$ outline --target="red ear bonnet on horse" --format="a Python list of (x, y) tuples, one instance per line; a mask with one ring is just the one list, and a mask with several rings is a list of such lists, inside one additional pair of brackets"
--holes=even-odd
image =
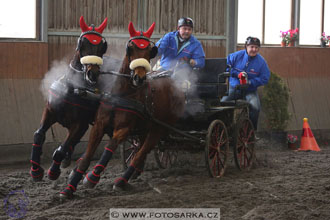
[[(146, 32), (138, 31), (136, 31), (134, 27), (132, 22), (130, 22), (128, 28), (130, 34), (130, 38), (135, 37), (142, 36), (148, 38), (149, 40), (154, 30), (155, 24), (155, 22), (152, 24)], [(131, 41), (134, 42), (135, 45), (142, 49), (146, 48), (150, 43), (151, 42), (143, 39), (135, 39)]]
[[(88, 26), (85, 22), (83, 16), (81, 16), (80, 19), (80, 26), (83, 33), (87, 31), (91, 31), (95, 31), (101, 34), (105, 28), (106, 27), (108, 18), (105, 18), (101, 25), (98, 27)], [(91, 34), (87, 34), (82, 37), (84, 37), (88, 39), (91, 44), (97, 45), (101, 42), (102, 38), (102, 37), (92, 33)], [(94, 27), (94, 30), (93, 29)]]

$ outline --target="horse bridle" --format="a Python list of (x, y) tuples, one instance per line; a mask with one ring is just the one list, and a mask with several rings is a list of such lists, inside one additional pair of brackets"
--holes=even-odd
[[(130, 55), (130, 51), (129, 44), (134, 40), (142, 39), (143, 40), (148, 41), (148, 42), (153, 44), (154, 46), (151, 48), (150, 55), (150, 59), (154, 58), (157, 54), (158, 52), (158, 48), (159, 47), (155, 46), (155, 43), (148, 38), (144, 36), (143, 37), (143, 33), (141, 30), (141, 35), (139, 36), (137, 36), (130, 38), (126, 45), (126, 54), (128, 57), (129, 64), (131, 62)], [(133, 43), (136, 45), (134, 42)]]
[(92, 34), (96, 35), (102, 38), (102, 41), (105, 45), (105, 47), (103, 51), (102, 52), (103, 55), (106, 51), (107, 49), (108, 44), (107, 46), (107, 42), (106, 40), (99, 32), (95, 31), (95, 27), (93, 24), (91, 25), (93, 29), (89, 31), (84, 32), (79, 36), (77, 44), (76, 51), (79, 51), (79, 55), (80, 53), (81, 46), (82, 42), (82, 39), (85, 35)]

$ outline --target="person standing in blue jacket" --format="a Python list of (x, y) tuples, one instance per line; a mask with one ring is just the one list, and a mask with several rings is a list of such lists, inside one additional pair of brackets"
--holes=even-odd
[[(234, 53), (228, 55), (227, 60), (227, 65), (231, 67), (229, 82), (229, 91), (228, 96), (224, 96), (220, 101), (229, 101), (238, 98), (246, 100), (249, 104), (249, 117), (253, 124), (255, 130), (257, 131), (258, 119), (261, 106), (259, 97), (257, 91), (258, 87), (267, 84), (269, 80), (270, 76), (270, 71), (266, 62), (264, 58), (259, 54), (260, 46), (260, 40), (255, 37), (247, 37), (245, 44), (245, 50), (241, 50)], [(240, 82), (244, 77), (247, 85), (247, 89), (241, 92), (242, 91), (237, 90), (235, 95), (235, 87), (240, 84)]]
[(187, 63), (184, 65), (189, 65), (194, 68), (203, 68), (205, 64), (205, 54), (201, 44), (192, 34), (194, 24), (192, 19), (187, 17), (183, 17), (178, 20), (178, 27), (177, 31), (172, 32), (168, 33), (157, 42), (156, 45), (158, 48), (158, 53), (161, 57), (160, 62), (161, 69), (166, 70), (172, 70), (180, 61), (184, 61)]

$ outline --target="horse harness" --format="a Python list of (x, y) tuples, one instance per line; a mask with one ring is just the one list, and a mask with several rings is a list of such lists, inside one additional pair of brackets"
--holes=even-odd
[[(104, 93), (102, 97), (101, 104), (107, 108), (118, 111), (122, 111), (131, 113), (137, 116), (141, 119), (143, 120), (147, 120), (151, 118), (153, 114), (153, 94), (155, 90), (150, 88), (150, 83), (145, 83), (147, 84), (144, 84), (145, 95), (144, 102), (137, 100), (133, 98), (128, 98), (127, 96), (135, 93), (136, 91), (129, 93), (120, 94), (116, 94)], [(141, 87), (138, 89), (142, 89)], [(114, 114), (114, 112), (111, 113)]]

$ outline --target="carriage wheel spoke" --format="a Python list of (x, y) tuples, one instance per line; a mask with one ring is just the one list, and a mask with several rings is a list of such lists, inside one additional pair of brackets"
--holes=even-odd
[(216, 160), (217, 156), (215, 155), (217, 155), (216, 153), (212, 160), (212, 162), (213, 174), (216, 174)]
[(245, 147), (244, 154), (244, 167), (248, 167), (249, 162), (249, 158), (247, 152), (245, 151), (247, 151)]
[(224, 168), (224, 164), (222, 159), (219, 154), (219, 166), (220, 164), (219, 169), (221, 168), (222, 170)]
[(211, 146), (209, 147), (211, 151), (212, 150), (217, 151), (218, 147), (217, 149), (217, 146)]
[(247, 152), (248, 151), (250, 155), (252, 155), (253, 151), (251, 148), (247, 148)]
[(247, 136), (247, 140), (250, 140), (254, 132), (252, 129), (251, 129)]
[(209, 157), (210, 159), (213, 158), (217, 151), (215, 150), (210, 150), (209, 153)]
[(221, 163), (221, 159), (218, 153), (217, 155), (217, 174), (219, 177), (220, 173), (220, 172), (222, 168), (221, 164), (222, 162)]
[(226, 156), (226, 151), (222, 150), (221, 149), (219, 153), (223, 155), (224, 156)]

